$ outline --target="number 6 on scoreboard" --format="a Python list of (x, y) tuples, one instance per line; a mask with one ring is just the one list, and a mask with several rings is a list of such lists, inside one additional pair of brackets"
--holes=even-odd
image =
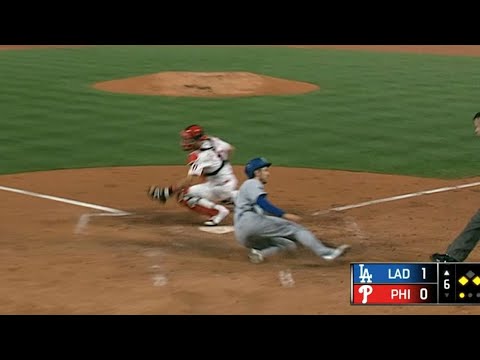
[(444, 289), (448, 289), (450, 288), (449, 279), (444, 279)]

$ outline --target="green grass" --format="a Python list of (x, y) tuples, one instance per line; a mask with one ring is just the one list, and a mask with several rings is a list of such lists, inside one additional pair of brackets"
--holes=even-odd
[[(103, 46), (87, 48), (16, 51), (0, 51), (0, 112), (1, 116), (0, 149), (0, 174), (52, 169), (106, 166), (184, 164), (185, 154), (180, 150), (178, 134), (182, 128), (192, 123), (202, 124), (209, 133), (221, 136), (238, 147), (233, 162), (242, 165), (251, 157), (262, 155), (270, 159), (274, 165), (363, 171), (443, 178), (456, 178), (480, 175), (480, 165), (474, 162), (479, 144), (473, 133), (471, 116), (480, 109), (478, 103), (480, 92), (480, 58), (308, 49), (245, 47), (148, 46)], [(304, 95), (216, 99), (148, 96), (109, 93), (96, 90), (90, 86), (95, 82), (154, 73), (162, 71), (247, 71), (317, 84), (321, 90)]]

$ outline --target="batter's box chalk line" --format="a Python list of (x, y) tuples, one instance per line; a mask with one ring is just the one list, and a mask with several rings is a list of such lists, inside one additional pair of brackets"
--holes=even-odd
[(90, 213), (81, 215), (78, 220), (74, 231), (77, 235), (78, 234), (82, 233), (85, 229), (89, 222), (91, 217), (96, 216), (120, 216), (133, 215), (129, 213), (122, 210), (112, 208), (104, 206), (60, 197), (56, 196), (48, 195), (30, 191), (14, 188), (4, 186), (0, 186), (0, 190), (6, 191), (29, 196), (44, 199), (68, 204), (76, 206), (84, 207), (97, 210), (102, 211), (101, 213)]
[(279, 278), (280, 284), (284, 287), (293, 287), (295, 286), (295, 282), (292, 275), (291, 271), (289, 269), (285, 270), (279, 271)]
[(367, 234), (361, 230), (358, 224), (353, 217), (348, 216), (344, 218), (343, 219), (345, 225), (345, 229), (354, 236), (362, 240), (367, 240), (368, 238)]
[(220, 226), (216, 225), (218, 226), (201, 226), (197, 228), (201, 231), (202, 231), (215, 234), (224, 234), (229, 233), (234, 231), (234, 227), (232, 226)]
[(119, 211), (120, 212), (110, 213), (88, 213), (82, 214), (79, 218), (75, 227), (74, 232), (77, 235), (84, 234), (89, 223), (91, 218), (94, 217), (103, 217), (110, 216), (108, 217), (124, 216), (131, 215), (131, 214), (127, 212)]
[(166, 275), (162, 274), (156, 274), (152, 276), (153, 286), (159, 287), (167, 285), (168, 281), (168, 279)]

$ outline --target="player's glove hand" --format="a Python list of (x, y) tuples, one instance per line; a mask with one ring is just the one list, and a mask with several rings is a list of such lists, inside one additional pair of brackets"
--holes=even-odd
[(147, 192), (148, 196), (154, 200), (158, 200), (162, 203), (166, 203), (166, 202), (170, 197), (173, 194), (172, 187), (166, 187), (150, 186), (150, 187)]

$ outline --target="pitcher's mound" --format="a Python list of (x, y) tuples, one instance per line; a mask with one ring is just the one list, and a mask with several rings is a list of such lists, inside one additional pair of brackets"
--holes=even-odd
[(318, 86), (313, 84), (272, 77), (246, 72), (164, 72), (160, 73), (102, 82), (94, 84), (95, 89), (113, 92), (149, 95), (176, 96), (203, 97), (221, 97), (244, 96), (302, 94), (318, 90)]

